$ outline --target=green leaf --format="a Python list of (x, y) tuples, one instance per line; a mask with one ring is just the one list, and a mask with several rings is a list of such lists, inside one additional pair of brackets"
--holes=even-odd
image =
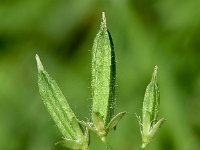
[(106, 132), (108, 132), (117, 126), (117, 125), (122, 118), (126, 113), (127, 112), (122, 112), (118, 114), (112, 118), (110, 122), (106, 128)]
[(156, 123), (153, 125), (151, 130), (150, 131), (149, 135), (152, 139), (153, 138), (158, 129), (159, 129), (166, 120), (166, 119), (163, 118), (161, 119)]
[[(98, 33), (95, 38), (92, 50), (92, 80), (91, 84), (92, 94), (93, 103), (92, 108), (92, 113), (97, 112), (99, 112), (103, 118), (105, 126), (109, 123), (114, 113), (115, 101), (115, 76), (116, 72), (115, 65), (115, 59), (114, 48), (111, 36), (107, 28), (106, 22), (105, 13), (102, 13), (102, 20), (99, 32)], [(94, 123), (94, 118), (92, 114), (92, 119)]]
[(83, 134), (78, 122), (76, 121), (76, 117), (69, 105), (65, 97), (58, 86), (55, 80), (51, 78), (49, 74), (45, 71), (41, 62), (38, 55), (36, 55), (36, 58), (38, 70), (38, 81), (39, 91), (43, 101), (52, 118), (65, 138), (72, 141), (78, 141), (87, 145)]

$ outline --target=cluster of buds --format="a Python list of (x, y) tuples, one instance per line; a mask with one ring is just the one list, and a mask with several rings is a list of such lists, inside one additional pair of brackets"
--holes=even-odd
[[(92, 81), (91, 85), (92, 93), (92, 101), (93, 99), (91, 118), (92, 118), (92, 122), (79, 121), (70, 107), (65, 97), (58, 86), (55, 80), (51, 78), (49, 74), (45, 71), (41, 62), (38, 55), (36, 55), (36, 59), (38, 68), (38, 81), (39, 91), (44, 103), (52, 118), (55, 122), (63, 136), (63, 140), (57, 143), (66, 147), (70, 149), (74, 149), (87, 150), (89, 143), (89, 130), (93, 131), (100, 137), (103, 142), (106, 142), (106, 136), (110, 130), (116, 127), (116, 126), (123, 116), (124, 116), (125, 112), (122, 112), (114, 116), (115, 100), (115, 85), (116, 87), (115, 78), (116, 71), (115, 64), (115, 59), (114, 48), (111, 36), (107, 29), (106, 22), (105, 13), (102, 13), (102, 20), (101, 24), (100, 29), (94, 41), (94, 44), (92, 50)], [(86, 127), (84, 128), (80, 126)]]
[[(38, 68), (38, 81), (39, 91), (44, 103), (52, 118), (55, 122), (63, 136), (63, 140), (57, 143), (66, 147), (70, 149), (78, 150), (88, 150), (89, 141), (89, 131), (92, 131), (97, 134), (104, 143), (106, 143), (106, 137), (109, 132), (116, 127), (119, 122), (126, 113), (127, 112), (121, 112), (114, 116), (114, 112), (116, 101), (115, 93), (116, 83), (116, 65), (114, 47), (112, 39), (110, 34), (107, 28), (106, 21), (105, 13), (103, 11), (102, 15), (102, 19), (99, 32), (97, 33), (92, 50), (92, 65), (91, 69), (92, 75), (91, 89), (92, 95), (92, 104), (91, 121), (86, 122), (78, 120), (76, 116), (70, 107), (65, 97), (58, 86), (55, 80), (51, 78), (49, 74), (45, 70), (40, 60), (38, 55), (36, 55), (36, 59)], [(142, 119), (138, 117), (142, 139), (142, 144), (141, 149), (144, 149), (152, 140), (155, 134), (165, 120), (164, 118), (158, 120), (159, 107), (160, 103), (160, 94), (157, 82), (157, 66), (156, 66), (153, 73), (152, 79), (146, 89), (143, 104), (142, 115)]]

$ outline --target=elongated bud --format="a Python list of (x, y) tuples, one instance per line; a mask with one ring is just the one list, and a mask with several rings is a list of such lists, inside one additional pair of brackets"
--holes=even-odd
[(146, 90), (143, 103), (142, 116), (141, 129), (143, 145), (143, 148), (150, 143), (157, 130), (162, 124), (165, 120), (163, 118), (158, 121), (158, 117), (160, 101), (160, 94), (158, 85), (157, 80), (157, 72), (158, 68), (159, 67), (155, 66), (151, 81), (148, 85), (146, 89)]
[(64, 141), (66, 147), (74, 149), (76, 147), (80, 147), (80, 148), (88, 146), (87, 142), (78, 123), (75, 115), (69, 105), (65, 97), (62, 93), (55, 80), (51, 78), (47, 72), (44, 69), (38, 55), (36, 55), (36, 59), (38, 68), (38, 81), (39, 91), (43, 101), (52, 118), (58, 127), (60, 131), (64, 137)]
[(115, 128), (126, 112), (121, 112), (114, 116), (115, 100), (116, 102), (115, 95), (115, 80), (116, 72), (115, 59), (114, 48), (111, 36), (108, 30), (107, 29), (105, 13), (103, 11), (102, 15), (102, 19), (99, 32), (97, 34), (95, 38), (92, 50), (92, 75), (91, 88), (93, 104), (92, 105), (92, 122), (89, 122), (79, 121), (79, 123), (86, 127), (97, 134), (104, 143), (108, 143), (106, 141), (106, 136), (108, 132)]
[(102, 15), (102, 19), (99, 32), (96, 36), (92, 50), (92, 81), (91, 85), (92, 91), (92, 98), (93, 102), (92, 109), (92, 118), (94, 122), (94, 118), (95, 119), (93, 114), (95, 113), (99, 113), (102, 117), (105, 125), (107, 125), (113, 116), (115, 104), (115, 76), (116, 72), (115, 65), (115, 59), (114, 48), (111, 36), (108, 30), (107, 29), (105, 13), (103, 11)]
[(143, 110), (142, 120), (145, 130), (148, 130), (148, 126), (152, 121), (156, 121), (157, 119), (159, 109), (160, 99), (160, 94), (157, 82), (157, 66), (155, 66), (151, 81), (148, 85), (146, 89), (146, 90), (143, 103), (143, 107), (142, 112)]

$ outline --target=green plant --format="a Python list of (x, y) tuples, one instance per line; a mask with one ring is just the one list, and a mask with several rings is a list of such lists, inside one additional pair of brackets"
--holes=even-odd
[(151, 142), (157, 131), (161, 126), (164, 123), (165, 119), (163, 118), (158, 121), (157, 122), (158, 117), (160, 101), (160, 93), (159, 88), (157, 82), (157, 72), (158, 68), (159, 67), (155, 66), (151, 81), (147, 86), (144, 98), (142, 112), (142, 121), (139, 116), (138, 118), (140, 127), (140, 129), (142, 137), (142, 142), (141, 149), (143, 149)]
[[(99, 31), (94, 41), (92, 52), (92, 79), (91, 83), (92, 91), (92, 101), (93, 99), (91, 118), (92, 122), (88, 122), (80, 121), (70, 107), (66, 99), (59, 88), (57, 84), (44, 69), (38, 55), (36, 55), (36, 59), (38, 68), (38, 81), (39, 91), (45, 105), (51, 116), (55, 122), (63, 136), (64, 136), (63, 140), (57, 143), (71, 149), (76, 149), (87, 150), (89, 145), (89, 130), (90, 130), (97, 134), (103, 142), (107, 144), (106, 139), (107, 134), (113, 129), (115, 128), (126, 112), (122, 112), (115, 115), (114, 114), (115, 105), (116, 101), (115, 95), (116, 77), (116, 66), (114, 48), (113, 42), (110, 34), (108, 30), (107, 30), (105, 13), (102, 13), (102, 19)], [(152, 79), (150, 83), (147, 87), (143, 103), (142, 120), (138, 117), (140, 124), (141, 131), (142, 137), (142, 144), (141, 148), (144, 149), (151, 141), (155, 134), (157, 130), (161, 125), (164, 121), (164, 118), (157, 121), (160, 97), (157, 82), (157, 66), (155, 68)]]

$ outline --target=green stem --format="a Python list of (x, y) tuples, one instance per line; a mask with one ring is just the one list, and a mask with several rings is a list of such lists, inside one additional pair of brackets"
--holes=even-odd
[(140, 147), (139, 150), (145, 150), (146, 146), (147, 145), (143, 143)]
[(83, 150), (89, 150), (89, 148), (90, 147), (86, 146), (81, 149)]
[(101, 137), (101, 139), (105, 145), (107, 149), (107, 150), (111, 150), (112, 149), (110, 145), (107, 141), (106, 136), (102, 136), (104, 137)]

